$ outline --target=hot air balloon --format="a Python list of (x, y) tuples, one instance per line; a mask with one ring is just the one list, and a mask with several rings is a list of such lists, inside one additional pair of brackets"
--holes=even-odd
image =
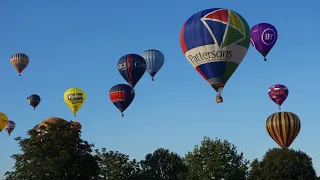
[(134, 88), (137, 83), (146, 71), (146, 62), (144, 58), (139, 55), (135, 54), (128, 54), (121, 57), (118, 62), (118, 68), (119, 72), (124, 79), (129, 83), (132, 88)]
[(9, 120), (6, 125), (5, 128), (5, 129), (9, 135), (9, 137), (11, 133), (15, 128), (15, 122), (10, 120)]
[(231, 10), (220, 8), (214, 8), (208, 9), (199, 12), (190, 17), (184, 24), (180, 33), (180, 44), (183, 52), (186, 58), (191, 64), (203, 77), (217, 92), (217, 96), (216, 99), (217, 103), (223, 102), (221, 95), (222, 90), (227, 82), (244, 58), (250, 45), (250, 29), (245, 19), (241, 15)]
[(112, 102), (120, 111), (122, 113), (121, 116), (124, 117), (123, 113), (132, 102), (134, 98), (135, 94), (133, 89), (128, 85), (124, 84), (117, 84), (110, 89), (109, 94), (110, 99)]
[(160, 70), (164, 63), (165, 58), (164, 57), (164, 56), (160, 51), (156, 50), (147, 50), (142, 53), (142, 57), (145, 59), (146, 63), (146, 71), (151, 75), (152, 79), (152, 81), (154, 81), (154, 77), (159, 70)]
[(271, 115), (270, 115), (266, 121), (266, 128), (268, 133), (275, 142), (282, 148), (289, 147), (295, 139), (299, 133), (300, 132), (301, 124), (299, 118), (296, 114), (289, 112), (278, 112)]
[(81, 130), (82, 126), (80, 122), (71, 122), (72, 127), (77, 129), (80, 130)]
[(19, 76), (21, 76), (21, 72), (26, 68), (29, 63), (29, 58), (26, 54), (22, 53), (17, 53), (13, 55), (12, 56), (10, 60), (10, 61), (13, 66), (17, 71), (19, 74)]
[(271, 99), (279, 106), (279, 109), (281, 109), (281, 106), (284, 101), (285, 101), (288, 96), (288, 94), (289, 92), (287, 87), (281, 84), (278, 84), (271, 86), (268, 91), (268, 94)]
[(54, 124), (58, 122), (60, 122), (65, 124), (69, 123), (67, 121), (61, 118), (57, 117), (50, 117), (50, 118), (43, 120), (38, 126), (38, 128), (43, 127), (47, 128), (50, 127), (50, 124)]
[(80, 108), (81, 108), (84, 103), (86, 99), (86, 95), (84, 91), (78, 88), (71, 88), (67, 90), (66, 90), (64, 94), (64, 100), (65, 102), (72, 111), (74, 114), (75, 117), (77, 112)]
[(29, 106), (30, 104), (34, 109), (35, 111), (35, 109), (40, 102), (41, 100), (40, 96), (35, 94), (33, 94), (28, 97), (27, 98), (29, 102)]
[(0, 132), (4, 129), (8, 121), (8, 119), (7, 115), (1, 112), (0, 113)]
[(265, 61), (267, 60), (266, 57), (275, 44), (278, 36), (276, 28), (272, 25), (267, 23), (259, 23), (251, 28), (251, 43), (263, 56)]

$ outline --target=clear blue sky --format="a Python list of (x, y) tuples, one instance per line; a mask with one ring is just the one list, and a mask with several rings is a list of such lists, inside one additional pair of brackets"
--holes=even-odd
[[(97, 149), (104, 147), (126, 153), (132, 158), (141, 159), (147, 153), (152, 152), (159, 147), (164, 147), (182, 155), (192, 150), (195, 144), (199, 144), (204, 136), (226, 139), (237, 146), (249, 160), (262, 157), (269, 148), (278, 147), (265, 131), (265, 121), (268, 116), (278, 110), (276, 105), (269, 99), (267, 91), (270, 86), (279, 83), (286, 85), (289, 89), (289, 96), (283, 105), (283, 110), (296, 113), (302, 121), (302, 129), (291, 147), (304, 151), (312, 157), (316, 171), (320, 173), (319, 116), (319, 58), (318, 54), (320, 37), (318, 32), (320, 14), (318, 10), (319, 2), (315, 0), (305, 0), (301, 3), (293, 2), (283, 3), (278, 0), (260, 1), (243, 1), (233, 0), (223, 1), (201, 0), (197, 1), (183, 0), (144, 1), (140, 0), (115, 1), (110, 0), (90, 1), (2, 1), (0, 7), (0, 78), (2, 86), (0, 96), (0, 111), (6, 113), (17, 125), (10, 138), (4, 131), (0, 134), (0, 177), (6, 170), (10, 170), (14, 162), (10, 157), (13, 153), (17, 153), (21, 150), (12, 138), (19, 136), (26, 137), (26, 132), (44, 119), (54, 116), (81, 122), (83, 139), (95, 144)], [(182, 53), (179, 41), (180, 30), (185, 20), (198, 11), (216, 7), (222, 7), (232, 9), (245, 17), (251, 27), (259, 22), (269, 22), (277, 28), (279, 35), (278, 40), (268, 57), (268, 61), (264, 62), (262, 56), (251, 46), (244, 60), (228, 82), (223, 92), (224, 103), (218, 105), (215, 101), (216, 93), (189, 63)], [(113, 85), (126, 82), (117, 71), (117, 62), (120, 57), (129, 53), (140, 53), (151, 48), (158, 49), (164, 53), (166, 60), (164, 66), (156, 76), (154, 84), (147, 73), (136, 85), (136, 96), (132, 104), (125, 112), (125, 117), (121, 119), (119, 110), (109, 100), (108, 92)], [(63, 92), (70, 87), (79, 87), (87, 92), (87, 100), (75, 118), (63, 100)], [(20, 78), (9, 61), (10, 56), (17, 52), (23, 52), (29, 55), (30, 63)], [(35, 111), (29, 106), (26, 97), (34, 93), (40, 94), (42, 101)]]

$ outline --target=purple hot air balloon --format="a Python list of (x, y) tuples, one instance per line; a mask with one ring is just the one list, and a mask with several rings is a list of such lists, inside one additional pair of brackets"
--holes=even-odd
[(276, 43), (278, 35), (276, 28), (272, 25), (267, 23), (261, 23), (256, 25), (251, 28), (251, 43), (264, 57), (264, 61), (268, 60), (266, 58), (267, 55), (274, 45)]

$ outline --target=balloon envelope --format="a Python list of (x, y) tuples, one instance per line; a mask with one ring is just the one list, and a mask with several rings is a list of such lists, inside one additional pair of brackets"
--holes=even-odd
[[(267, 23), (259, 23), (251, 28), (251, 43), (265, 58), (277, 41), (278, 35), (276, 28), (272, 25)], [(265, 60), (266, 62), (266, 57)]]
[(268, 94), (272, 101), (273, 100), (278, 106), (279, 104), (279, 108), (286, 99), (287, 98), (289, 93), (288, 88), (284, 85), (280, 84), (276, 84), (272, 86), (268, 89)]
[(39, 103), (40, 103), (41, 99), (39, 95), (34, 94), (32, 95), (31, 95), (27, 98), (29, 102), (29, 106), (30, 105), (35, 109)]
[(0, 113), (0, 132), (4, 129), (8, 121), (8, 119), (7, 115), (1, 112)]
[(71, 122), (73, 128), (75, 128), (79, 130), (81, 130), (82, 126), (80, 122)]
[[(135, 94), (134, 90), (128, 85), (124, 84), (117, 84), (110, 89), (109, 94), (110, 99), (114, 105), (118, 108), (121, 113), (123, 113), (128, 107), (132, 102), (134, 98)], [(122, 115), (123, 117), (123, 114)]]
[[(186, 58), (190, 63), (203, 77), (218, 93), (218, 97), (219, 97), (225, 85), (244, 58), (250, 45), (250, 29), (245, 19), (237, 13), (231, 10), (220, 8), (215, 8), (211, 9), (207, 9), (199, 12), (190, 17), (184, 24), (180, 33), (180, 44), (183, 52)], [(217, 98), (217, 102), (222, 102), (223, 99)]]
[(75, 117), (77, 112), (80, 108), (81, 108), (84, 103), (86, 99), (86, 95), (84, 91), (79, 88), (71, 88), (67, 90), (66, 90), (64, 94), (64, 100), (65, 102), (72, 111), (74, 114)]
[(267, 131), (270, 136), (279, 146), (283, 148), (288, 147), (290, 146), (297, 136), (299, 134), (301, 126), (301, 123), (298, 116), (296, 114), (289, 112), (278, 112), (269, 116), (266, 122), (266, 127)]
[(10, 137), (10, 135), (15, 128), (15, 126), (16, 126), (14, 121), (9, 120), (6, 125), (5, 128), (5, 129), (9, 135)]
[(29, 58), (26, 54), (22, 53), (17, 53), (13, 55), (12, 55), (10, 59), (10, 61), (13, 66), (19, 74), (19, 76), (21, 76), (21, 72), (26, 68), (29, 63)]
[(54, 124), (58, 122), (67, 123), (67, 121), (61, 118), (57, 117), (51, 117), (49, 118), (44, 120), (37, 126), (39, 127), (43, 126), (47, 128), (50, 127), (50, 124)]
[(141, 56), (136, 54), (127, 54), (120, 58), (118, 62), (118, 70), (122, 77), (130, 84), (133, 89), (137, 83), (141, 78), (145, 72), (146, 70), (146, 63), (145, 59)]
[(165, 59), (163, 54), (158, 50), (147, 50), (143, 52), (141, 56), (145, 59), (146, 63), (146, 71), (151, 75), (152, 79), (153, 81), (154, 79), (154, 77), (161, 68), (163, 66), (164, 62)]

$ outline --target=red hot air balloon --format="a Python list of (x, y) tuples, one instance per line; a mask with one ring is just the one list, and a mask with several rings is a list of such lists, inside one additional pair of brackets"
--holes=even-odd
[(281, 84), (276, 84), (272, 86), (271, 86), (268, 91), (268, 94), (271, 99), (279, 106), (279, 109), (281, 109), (281, 106), (284, 101), (285, 101), (288, 96), (288, 94), (289, 92), (287, 87)]

